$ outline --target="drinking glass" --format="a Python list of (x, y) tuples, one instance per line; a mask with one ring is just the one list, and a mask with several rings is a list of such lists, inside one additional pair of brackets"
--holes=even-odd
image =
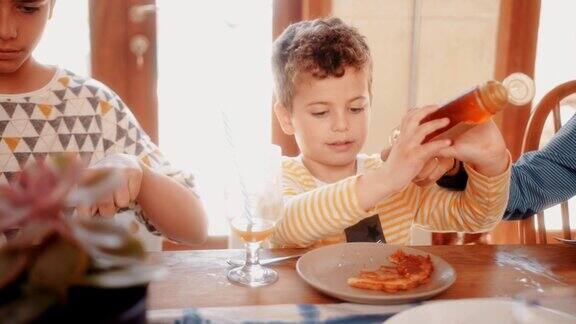
[(268, 267), (262, 266), (259, 262), (259, 253), (262, 242), (271, 235), (274, 229), (275, 222), (264, 218), (254, 217), (250, 220), (240, 216), (235, 218), (231, 222), (231, 226), (234, 232), (244, 240), (246, 250), (245, 265), (229, 270), (227, 274), (228, 279), (232, 282), (253, 287), (267, 285), (275, 282), (278, 278), (278, 273), (274, 270)]
[(268, 285), (278, 280), (278, 274), (275, 270), (261, 265), (259, 261), (259, 253), (263, 242), (273, 234), (276, 222), (281, 213), (282, 204), (281, 185), (281, 155), (279, 147), (272, 146), (261, 152), (261, 157), (252, 155), (252, 165), (239, 164), (238, 170), (240, 170), (236, 188), (228, 191), (229, 195), (227, 202), (232, 204), (228, 208), (227, 216), (231, 232), (242, 239), (245, 249), (245, 262), (243, 266), (237, 267), (228, 271), (227, 276), (228, 280), (234, 283), (252, 287)]

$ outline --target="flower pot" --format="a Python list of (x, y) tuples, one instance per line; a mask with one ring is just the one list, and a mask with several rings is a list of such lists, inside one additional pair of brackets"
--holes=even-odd
[(55, 306), (51, 308), (39, 319), (38, 323), (121, 323), (125, 324), (140, 323), (146, 323), (146, 298), (147, 286), (141, 286), (113, 289), (107, 289), (92, 287), (77, 286), (70, 288), (67, 303), (68, 304)]

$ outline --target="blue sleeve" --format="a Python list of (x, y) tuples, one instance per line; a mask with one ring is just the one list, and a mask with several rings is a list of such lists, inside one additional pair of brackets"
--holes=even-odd
[(540, 150), (523, 154), (519, 160), (513, 165), (510, 192), (510, 198), (504, 219), (511, 220), (523, 219), (535, 213), (566, 200), (576, 195), (576, 116), (573, 116), (545, 147)]

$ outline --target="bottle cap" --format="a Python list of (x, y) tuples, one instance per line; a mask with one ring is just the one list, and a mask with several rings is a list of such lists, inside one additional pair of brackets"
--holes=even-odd
[(528, 103), (533, 99), (535, 92), (535, 88), (534, 81), (528, 76), (522, 73), (517, 72), (511, 74), (502, 81), (502, 83), (506, 89), (508, 93), (508, 100), (511, 104), (519, 106), (524, 105)]

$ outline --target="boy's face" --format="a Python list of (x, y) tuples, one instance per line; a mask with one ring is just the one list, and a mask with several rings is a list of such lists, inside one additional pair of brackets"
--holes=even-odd
[(0, 0), (0, 73), (12, 73), (18, 70), (29, 58), (41, 37), (48, 19), (51, 13), (52, 0)]
[(280, 122), (284, 131), (289, 134), (294, 134), (299, 147), (305, 159), (318, 164), (329, 166), (345, 166), (355, 162), (356, 156), (361, 149), (366, 139), (369, 120), (370, 101), (368, 83), (368, 74), (364, 69), (346, 68), (344, 75), (339, 78), (331, 77), (324, 79), (317, 79), (311, 76), (301, 76), (295, 87), (292, 110), (278, 109)]

